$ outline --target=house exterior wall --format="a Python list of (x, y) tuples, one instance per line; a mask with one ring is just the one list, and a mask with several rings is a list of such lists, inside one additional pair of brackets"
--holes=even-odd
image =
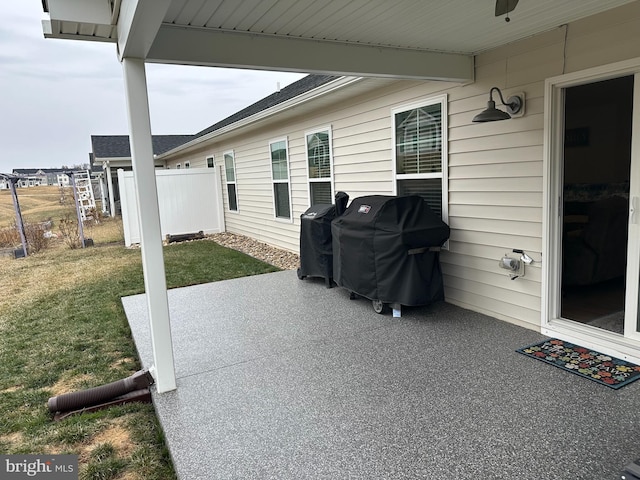
[[(546, 78), (640, 56), (640, 2), (636, 2), (476, 56), (476, 81), (467, 85), (456, 85), (440, 82), (396, 81), (372, 91), (321, 107), (311, 115), (281, 122), (273, 121), (256, 130), (231, 137), (226, 136), (186, 155), (176, 155), (166, 161), (169, 168), (189, 160), (192, 167), (206, 167), (206, 157), (214, 155), (216, 168), (222, 168), (226, 229), (293, 251), (298, 249), (300, 214), (309, 207), (304, 134), (315, 127), (332, 126), (335, 191), (344, 190), (353, 198), (368, 194), (394, 194), (392, 109), (426, 100), (435, 95), (447, 94), (448, 116), (448, 220), (451, 227), (450, 248), (441, 255), (447, 301), (530, 328), (539, 329), (541, 314), (541, 263), (545, 258), (543, 250), (543, 194), (544, 82)], [(268, 141), (284, 137), (288, 140), (293, 206), (291, 223), (274, 219)], [(471, 118), (486, 106), (489, 89), (494, 86), (501, 88), (505, 97), (522, 91), (526, 97), (526, 111), (524, 117), (502, 122), (474, 124)], [(498, 266), (498, 259), (514, 249), (522, 249), (536, 261), (526, 269), (526, 276), (513, 281)], [(235, 152), (238, 212), (229, 212), (224, 182), (223, 151)]]

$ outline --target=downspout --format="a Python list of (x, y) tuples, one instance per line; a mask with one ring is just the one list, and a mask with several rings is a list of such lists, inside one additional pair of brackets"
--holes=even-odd
[(121, 397), (133, 391), (145, 389), (154, 383), (153, 377), (148, 370), (141, 370), (126, 378), (107, 384), (81, 391), (64, 394), (54, 397), (49, 398), (47, 405), (50, 412), (66, 412), (85, 408), (97, 405), (115, 398)]

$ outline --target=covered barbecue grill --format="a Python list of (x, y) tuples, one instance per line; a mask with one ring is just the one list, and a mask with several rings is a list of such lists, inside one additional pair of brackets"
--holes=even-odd
[(444, 299), (444, 293), (441, 269), (439, 261), (439, 249), (449, 237), (449, 227), (434, 213), (421, 196), (387, 196), (376, 195), (355, 198), (343, 215), (332, 221), (333, 277), (336, 284), (373, 301), (374, 309), (380, 313), (384, 304), (395, 304), (411, 306), (424, 305)]
[(307, 277), (324, 277), (327, 288), (332, 287), (333, 267), (333, 260), (331, 222), (337, 217), (343, 214), (346, 208), (350, 196), (344, 192), (337, 192), (335, 196), (335, 204), (317, 204), (312, 206), (301, 215), (300, 238), (300, 266), (296, 273), (301, 280)]

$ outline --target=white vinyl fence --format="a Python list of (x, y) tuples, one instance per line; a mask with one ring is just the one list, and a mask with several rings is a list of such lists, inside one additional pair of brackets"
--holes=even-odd
[[(194, 168), (179, 170), (156, 170), (156, 177), (161, 228), (162, 236), (191, 233), (202, 231), (207, 234), (224, 232), (224, 216), (220, 177), (217, 168)], [(140, 242), (140, 235), (137, 200), (133, 172), (118, 169), (118, 178), (125, 243), (128, 246)]]

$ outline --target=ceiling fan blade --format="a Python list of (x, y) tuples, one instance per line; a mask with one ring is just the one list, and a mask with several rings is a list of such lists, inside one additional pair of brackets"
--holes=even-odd
[(507, 14), (511, 12), (515, 9), (517, 5), (519, 0), (496, 0), (495, 12), (495, 16), (499, 16)]

